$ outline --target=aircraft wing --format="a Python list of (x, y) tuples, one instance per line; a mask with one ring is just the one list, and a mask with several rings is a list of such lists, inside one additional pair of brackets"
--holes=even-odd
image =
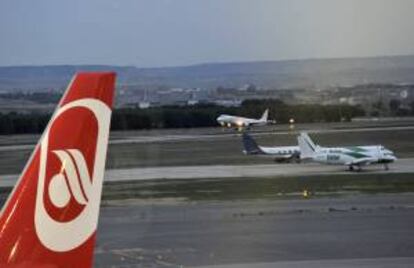
[(263, 124), (263, 121), (261, 121), (254, 119), (250, 119), (245, 123), (248, 123), (250, 125), (258, 125)]
[(346, 164), (346, 165), (350, 166), (348, 165), (368, 165), (378, 162), (378, 159), (376, 158), (370, 157), (367, 157), (363, 158), (357, 159)]

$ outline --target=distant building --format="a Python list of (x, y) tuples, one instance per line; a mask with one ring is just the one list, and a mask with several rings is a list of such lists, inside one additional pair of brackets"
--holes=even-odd
[(241, 106), (242, 102), (242, 100), (216, 100), (213, 102), (217, 105), (228, 107), (237, 107)]
[(171, 93), (180, 93), (186, 91), (182, 88), (171, 88), (166, 92)]
[(150, 102), (142, 101), (138, 103), (138, 107), (141, 109), (148, 109), (151, 105), (151, 103)]
[(189, 106), (193, 106), (198, 104), (199, 102), (200, 101), (193, 99), (191, 99), (187, 101), (187, 105)]

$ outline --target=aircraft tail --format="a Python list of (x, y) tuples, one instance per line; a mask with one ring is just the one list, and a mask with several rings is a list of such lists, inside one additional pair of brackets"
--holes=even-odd
[(255, 140), (248, 134), (246, 132), (244, 133), (243, 134), (243, 139), (244, 153), (249, 155), (254, 154), (254, 155), (258, 154), (262, 154), (263, 152), (257, 144)]
[(307, 133), (303, 132), (298, 136), (298, 144), (300, 148), (300, 158), (303, 159), (308, 159), (313, 157), (316, 151), (317, 147), (310, 138)]
[(260, 119), (260, 121), (262, 121), (267, 122), (268, 120), (269, 109), (266, 109), (262, 115)]
[(57, 267), (61, 268), (78, 267), (85, 268), (92, 267), (94, 247), (105, 165), (115, 81), (115, 73), (103, 72), (78, 73), (74, 77), (33, 152), (14, 189), (0, 214), (0, 267), (22, 268), (27, 267)]

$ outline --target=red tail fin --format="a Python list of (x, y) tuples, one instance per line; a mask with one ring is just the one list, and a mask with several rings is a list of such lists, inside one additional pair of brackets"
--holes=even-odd
[(79, 73), (73, 79), (24, 170), (0, 216), (0, 267), (28, 267), (35, 268), (64, 267), (79, 268), (92, 266), (93, 255), (107, 147), (115, 80), (115, 73)]

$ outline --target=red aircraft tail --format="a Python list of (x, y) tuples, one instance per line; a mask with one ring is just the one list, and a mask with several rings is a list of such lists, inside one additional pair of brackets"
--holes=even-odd
[(21, 268), (49, 268), (66, 267), (75, 268), (92, 267), (94, 246), (95, 241), (105, 164), (116, 73), (78, 73), (74, 77), (45, 130), (13, 191), (0, 214), (0, 267)]

